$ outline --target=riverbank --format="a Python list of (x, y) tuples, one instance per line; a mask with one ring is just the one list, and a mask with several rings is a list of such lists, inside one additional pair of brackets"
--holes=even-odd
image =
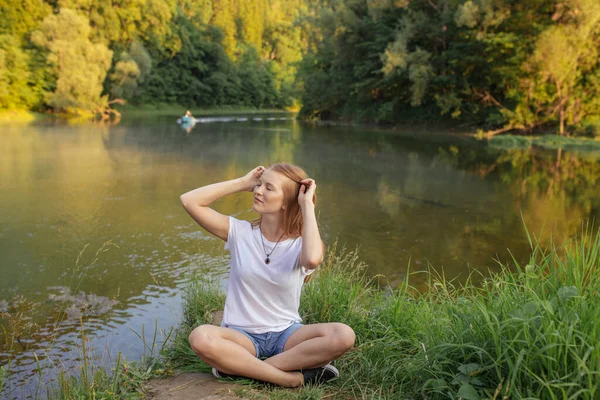
[[(98, 121), (94, 117), (90, 118), (79, 116), (58, 115), (33, 112), (25, 110), (0, 110), (0, 124), (25, 124), (32, 123), (51, 118), (70, 122), (83, 123), (88, 123)], [(153, 105), (131, 106), (127, 105), (115, 107), (115, 109), (121, 113), (121, 120), (133, 119), (147, 116), (160, 117), (179, 117), (185, 114), (187, 107), (174, 104), (161, 104), (159, 105)], [(189, 109), (195, 117), (242, 115), (289, 114), (294, 115), (298, 110), (266, 109), (258, 109), (250, 107), (228, 106), (208, 108), (191, 108)]]
[[(430, 141), (438, 143), (464, 143), (470, 145), (486, 146), (498, 150), (525, 150), (531, 148), (540, 148), (548, 150), (561, 150), (586, 153), (600, 153), (600, 135), (594, 138), (588, 137), (568, 137), (550, 134), (539, 136), (526, 136), (509, 134), (499, 135), (489, 138), (464, 127), (458, 127), (454, 124), (428, 123), (418, 123), (407, 125), (384, 126), (380, 125), (338, 121), (301, 121), (304, 123), (335, 128), (352, 127), (359, 127), (369, 131), (380, 133), (393, 134), (425, 142)], [(122, 120), (135, 119), (147, 117), (180, 117), (185, 113), (186, 107), (175, 104), (157, 104), (136, 106), (126, 105), (114, 107), (122, 114)], [(296, 115), (297, 110), (265, 109), (258, 109), (250, 107), (228, 106), (210, 108), (190, 108), (191, 113), (196, 117), (251, 115), (272, 115), (277, 114)], [(24, 124), (36, 122), (44, 119), (53, 118), (73, 122), (87, 123), (92, 121), (78, 117), (69, 117), (29, 112), (24, 110), (7, 111), (0, 111), (0, 124)]]
[(115, 107), (121, 113), (123, 119), (131, 117), (139, 117), (148, 115), (155, 116), (183, 116), (188, 109), (196, 117), (219, 116), (233, 115), (272, 114), (288, 114), (297, 112), (293, 110), (269, 109), (257, 109), (252, 107), (226, 106), (210, 108), (202, 108), (194, 107), (190, 108), (176, 104), (159, 104), (155, 105), (145, 105), (135, 106), (127, 105)]
[[(215, 398), (219, 395), (277, 399), (360, 398), (531, 398), (547, 399), (560, 398), (596, 399), (600, 393), (600, 295), (600, 230), (589, 228), (576, 240), (549, 248), (543, 248), (533, 242), (530, 260), (526, 265), (510, 265), (475, 286), (471, 279), (459, 287), (430, 272), (426, 291), (418, 292), (410, 286), (410, 276), (396, 289), (378, 287), (364, 275), (364, 266), (356, 251), (330, 249), (314, 280), (304, 287), (300, 311), (305, 323), (340, 321), (352, 326), (357, 336), (355, 347), (334, 363), (341, 372), (340, 379), (321, 387), (309, 387), (296, 390), (267, 387), (247, 380), (217, 383), (205, 374), (193, 377), (185, 384), (211, 387), (204, 398)], [(168, 376), (211, 371), (191, 350), (187, 341), (190, 329), (201, 324), (216, 323), (215, 315), (224, 306), (224, 295), (218, 284), (199, 276), (189, 284), (184, 297), (183, 320), (161, 350), (155, 339), (146, 341), (143, 331), (141, 336), (149, 353), (139, 363), (128, 363), (118, 357), (110, 374), (95, 366), (84, 350), (79, 375), (71, 378), (62, 374), (55, 388), (45, 388), (39, 398), (70, 398), (74, 396), (112, 398), (152, 397), (154, 393), (171, 393), (182, 389), (180, 380)], [(0, 391), (8, 371), (3, 366), (0, 370)], [(82, 327), (81, 340), (86, 343), (85, 333)]]
[(429, 122), (417, 121), (413, 123), (408, 122), (402, 125), (363, 123), (352, 121), (324, 121), (302, 120), (303, 123), (339, 129), (346, 127), (360, 128), (366, 131), (395, 135), (426, 142), (447, 143), (462, 143), (467, 145), (486, 146), (496, 150), (526, 150), (532, 148), (540, 148), (548, 150), (562, 150), (575, 152), (590, 153), (600, 152), (600, 135), (595, 137), (571, 136), (562, 136), (550, 133), (543, 133), (529, 136), (507, 133), (491, 137), (487, 137), (484, 132), (455, 123)]
[(0, 124), (26, 124), (49, 117), (43, 114), (32, 112), (25, 110), (0, 110)]
[(552, 150), (562, 149), (567, 151), (580, 152), (600, 152), (600, 136), (594, 138), (578, 137), (567, 137), (556, 135), (532, 136), (504, 135), (493, 137), (489, 139), (485, 139), (490, 147), (502, 150), (525, 150), (532, 147), (537, 147)]
[[(418, 293), (410, 285), (410, 279), (394, 290), (376, 288), (361, 272), (364, 268), (355, 252), (330, 252), (316, 279), (304, 288), (301, 303), (301, 313), (305, 323), (340, 321), (353, 327), (357, 336), (355, 348), (334, 363), (342, 374), (338, 380), (322, 388), (305, 388), (295, 391), (250, 385), (240, 394), (254, 398), (320, 398), (327, 396), (338, 398), (458, 398), (468, 399), (489, 398), (568, 398), (595, 399), (600, 393), (600, 325), (600, 300), (597, 294), (600, 289), (600, 232), (586, 231), (580, 240), (548, 249), (533, 245), (530, 261), (525, 265), (513, 265), (476, 286), (470, 280), (462, 287), (457, 287), (440, 276), (430, 275), (426, 293)], [(217, 285), (198, 278), (188, 289), (184, 307), (184, 319), (166, 356), (174, 367), (186, 371), (209, 371), (208, 367), (193, 354), (187, 343), (187, 335), (194, 326), (210, 322), (212, 313), (223, 308), (224, 298)]]

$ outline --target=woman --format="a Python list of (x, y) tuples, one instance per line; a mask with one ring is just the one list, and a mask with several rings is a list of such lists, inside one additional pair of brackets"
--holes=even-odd
[[(323, 260), (323, 247), (315, 216), (316, 184), (301, 168), (286, 164), (275, 164), (269, 168), (257, 167), (243, 177), (198, 188), (182, 195), (181, 200), (186, 210), (195, 221), (212, 234), (225, 241), (225, 248), (231, 252), (231, 270), (223, 318), (221, 326), (204, 325), (194, 328), (189, 337), (191, 348), (200, 358), (213, 367), (213, 374), (218, 377), (229, 375), (243, 376), (287, 387), (297, 387), (307, 383), (320, 383), (336, 377), (340, 374), (329, 362), (343, 354), (353, 346), (355, 338), (353, 329), (341, 323), (302, 325), (298, 310), (301, 288), (306, 277), (316, 269)], [(208, 206), (224, 196), (243, 191), (254, 191), (253, 210), (261, 216), (253, 223), (222, 215)]]

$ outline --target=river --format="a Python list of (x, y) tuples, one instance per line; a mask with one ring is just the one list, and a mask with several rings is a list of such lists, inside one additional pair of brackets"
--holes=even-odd
[[(600, 155), (540, 150), (505, 150), (491, 148), (476, 140), (421, 127), (405, 127), (402, 132), (360, 127), (326, 127), (300, 123), (292, 115), (278, 114), (206, 119), (187, 132), (168, 117), (131, 118), (111, 127), (92, 124), (77, 125), (55, 122), (0, 127), (0, 312), (20, 315), (25, 328), (13, 344), (0, 340), (0, 364), (12, 370), (9, 386), (12, 397), (27, 397), (33, 389), (29, 378), (38, 358), (76, 364), (81, 357), (77, 349), (81, 318), (97, 358), (113, 360), (119, 350), (132, 361), (144, 353), (141, 331), (151, 337), (156, 326), (160, 337), (181, 319), (182, 292), (191, 275), (199, 273), (226, 279), (228, 258), (221, 242), (198, 227), (179, 204), (179, 195), (196, 187), (241, 176), (254, 167), (284, 161), (302, 166), (317, 183), (317, 214), (324, 242), (358, 250), (370, 276), (380, 275), (381, 284), (398, 285), (408, 273), (432, 269), (448, 278), (463, 282), (471, 271), (481, 271), (484, 276), (512, 260), (527, 263), (529, 246), (524, 224), (546, 244), (551, 236), (559, 242), (580, 232), (584, 223), (600, 217)], [(217, 211), (245, 219), (253, 219), (251, 193), (232, 195), (215, 203)], [(409, 281), (418, 288), (424, 289), (425, 274), (413, 274)], [(57, 339), (49, 346), (49, 336)]]

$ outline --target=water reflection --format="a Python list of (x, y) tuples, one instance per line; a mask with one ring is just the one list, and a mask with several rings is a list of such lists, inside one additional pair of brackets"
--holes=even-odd
[[(42, 347), (54, 331), (59, 334), (51, 356), (71, 360), (69, 350), (78, 342), (79, 316), (85, 320), (95, 346), (124, 350), (130, 359), (140, 355), (142, 345), (130, 328), (139, 332), (141, 325), (152, 326), (157, 317), (163, 330), (179, 322), (181, 293), (190, 274), (199, 271), (225, 277), (228, 260), (222, 242), (200, 230), (182, 210), (177, 197), (181, 193), (212, 182), (239, 177), (258, 164), (266, 165), (283, 160), (302, 165), (319, 184), (318, 217), (325, 242), (337, 241), (350, 247), (361, 246), (360, 254), (370, 267), (369, 274), (383, 274), (392, 285), (403, 279), (410, 263), (412, 271), (425, 269), (429, 263), (448, 278), (464, 279), (470, 267), (485, 271), (511, 259), (508, 248), (518, 260), (525, 261), (529, 251), (522, 220), (535, 234), (545, 228), (546, 237), (563, 238), (577, 233), (583, 220), (600, 216), (600, 160), (592, 155), (536, 150), (499, 151), (470, 140), (443, 135), (410, 136), (352, 128), (313, 127), (276, 116), (196, 124), (188, 136), (172, 119), (130, 120), (115, 126), (78, 126), (48, 125), (3, 129), (3, 144), (0, 148), (0, 266), (0, 310), (12, 310), (15, 295), (22, 295), (37, 305), (38, 315), (31, 322), (40, 326), (39, 334), (30, 334), (25, 346), (8, 351), (5, 338), (0, 345), (0, 365), (11, 359), (22, 380), (34, 365), (33, 351)], [(223, 198), (214, 205), (220, 212), (253, 219), (250, 193)], [(74, 304), (71, 317), (57, 311), (65, 302)], [(96, 251), (109, 241), (115, 245), (98, 257)], [(412, 283), (419, 287), (424, 278), (416, 275)], [(88, 248), (77, 262), (81, 249)]]
[(537, 148), (527, 150), (510, 150), (502, 152), (491, 152), (495, 157), (493, 162), (473, 163), (464, 167), (483, 177), (495, 176), (505, 184), (506, 189), (511, 192), (511, 210), (515, 213), (522, 211), (524, 223), (532, 233), (541, 234), (540, 240), (548, 241), (552, 235), (556, 241), (561, 242), (582, 230), (582, 222), (600, 216), (600, 190), (597, 186), (600, 182), (600, 153), (566, 153), (561, 150), (545, 151)]

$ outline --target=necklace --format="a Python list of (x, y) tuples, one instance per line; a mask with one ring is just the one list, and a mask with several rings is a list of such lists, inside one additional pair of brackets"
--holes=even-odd
[(285, 231), (282, 233), (277, 242), (271, 251), (272, 252), (267, 253), (266, 249), (265, 251), (264, 239), (260, 225), (259, 224), (259, 228), (261, 235), (261, 240), (263, 248), (264, 253), (265, 252), (266, 256), (265, 263), (268, 264), (270, 263), (270, 256), (275, 250), (277, 246), (281, 240), (285, 232)]

